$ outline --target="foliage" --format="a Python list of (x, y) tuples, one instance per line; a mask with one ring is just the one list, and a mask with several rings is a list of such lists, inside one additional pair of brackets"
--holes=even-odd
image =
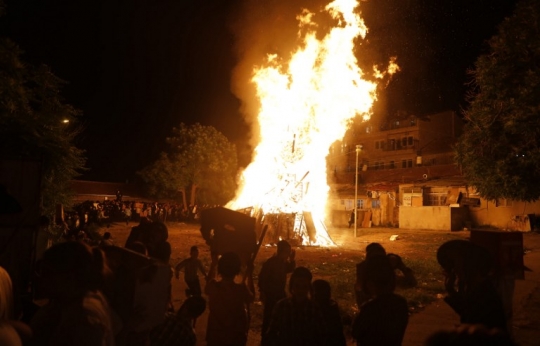
[(512, 16), (505, 19), (499, 28), (498, 34), (489, 40), (489, 52), (479, 57), (472, 72), (474, 90), (471, 93), (470, 104), (465, 113), (466, 124), (463, 135), (456, 146), (456, 160), (462, 167), (463, 173), (471, 185), (475, 187), (481, 196), (490, 200), (501, 198), (530, 201), (540, 199), (540, 186), (537, 182), (540, 177), (540, 2), (536, 0), (522, 0), (517, 6)]
[(69, 182), (83, 169), (84, 161), (83, 152), (72, 144), (79, 130), (70, 125), (80, 113), (69, 105), (64, 103), (60, 95), (60, 88), (62, 81), (58, 78), (44, 65), (36, 67), (25, 64), (20, 58), (21, 53), (19, 49), (13, 42), (5, 38), (0, 40), (0, 139), (0, 155), (5, 158), (38, 159), (41, 163), (42, 176), (41, 187), (43, 213), (52, 214), (57, 203), (70, 204)]
[(237, 160), (236, 147), (221, 133), (211, 126), (204, 126), (197, 123), (190, 126), (181, 123), (179, 128), (173, 128), (172, 136), (167, 138), (168, 150), (161, 153), (157, 161), (142, 170), (139, 174), (148, 186), (149, 192), (153, 197), (164, 198), (178, 198), (180, 191), (193, 191), (194, 186), (198, 189), (196, 202), (206, 204), (223, 204), (229, 201), (234, 195), (236, 187), (235, 180), (237, 172)]

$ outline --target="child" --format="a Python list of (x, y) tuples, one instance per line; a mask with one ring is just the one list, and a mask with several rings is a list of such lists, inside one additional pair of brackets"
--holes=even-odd
[(345, 346), (346, 342), (343, 330), (343, 325), (339, 307), (336, 301), (331, 298), (331, 287), (328, 281), (319, 279), (314, 281), (312, 285), (313, 291), (313, 300), (317, 303), (320, 308), (328, 330), (328, 335), (326, 345)]
[(201, 288), (199, 279), (198, 274), (198, 270), (202, 273), (206, 281), (207, 275), (204, 267), (201, 261), (198, 259), (199, 251), (197, 246), (192, 246), (190, 250), (190, 257), (180, 262), (175, 268), (175, 277), (179, 280), (179, 274), (182, 269), (184, 269), (184, 279), (187, 285), (186, 294), (188, 296), (201, 296)]
[(249, 305), (253, 300), (253, 295), (244, 283), (235, 283), (234, 279), (240, 273), (241, 265), (240, 259), (236, 253), (229, 252), (222, 255), (218, 262), (218, 273), (221, 277), (221, 281), (217, 281), (213, 278), (208, 281), (205, 290), (209, 300), (209, 314), (207, 328), (206, 340), (208, 346), (223, 345), (231, 345), (240, 346), (246, 344), (249, 327)]

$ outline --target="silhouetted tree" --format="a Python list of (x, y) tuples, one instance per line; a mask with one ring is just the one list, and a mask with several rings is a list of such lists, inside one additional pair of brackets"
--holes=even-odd
[(197, 123), (190, 126), (183, 124), (178, 128), (174, 128), (171, 137), (167, 138), (168, 149), (152, 164), (138, 173), (147, 185), (151, 196), (161, 198), (179, 198), (179, 193), (187, 191), (192, 196), (190, 201), (195, 202), (195, 192), (199, 203), (224, 204), (234, 197), (236, 186), (235, 179), (237, 172), (237, 158), (236, 147), (221, 133), (211, 126), (204, 126)]
[(0, 156), (12, 159), (17, 158), (41, 160), (42, 166), (41, 189), (43, 210), (44, 214), (53, 213), (56, 203), (71, 204), (69, 183), (84, 168), (83, 152), (72, 143), (79, 130), (73, 124), (80, 113), (70, 105), (63, 102), (59, 92), (63, 82), (51, 72), (47, 66), (32, 66), (21, 61), (21, 52), (17, 45), (7, 38), (0, 38)]
[(489, 40), (489, 52), (479, 57), (472, 72), (473, 82), (469, 108), (464, 112), (466, 123), (463, 135), (457, 143), (456, 152), (456, 159), (470, 185), (475, 187), (481, 196), (490, 200), (501, 198), (530, 201), (536, 200), (540, 198), (540, 150), (540, 2), (536, 0), (524, 0), (518, 3), (513, 14), (502, 22), (496, 35)]

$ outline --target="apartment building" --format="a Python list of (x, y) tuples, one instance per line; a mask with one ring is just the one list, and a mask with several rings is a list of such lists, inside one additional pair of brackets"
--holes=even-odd
[(358, 178), (358, 196), (356, 204), (362, 211), (372, 213), (372, 225), (396, 225), (399, 213), (396, 209), (399, 203), (398, 194), (400, 184), (412, 183), (444, 178), (460, 175), (459, 169), (454, 163), (453, 145), (461, 133), (463, 125), (462, 121), (453, 110), (420, 117), (412, 116), (398, 118), (377, 125), (372, 121), (354, 124), (341, 142), (336, 142), (330, 151), (328, 159), (329, 175), (329, 182), (334, 193), (331, 199), (332, 222), (341, 224), (353, 208), (356, 182)]

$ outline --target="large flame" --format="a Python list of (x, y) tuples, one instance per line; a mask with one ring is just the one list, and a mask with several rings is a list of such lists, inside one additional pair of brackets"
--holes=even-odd
[[(263, 66), (254, 69), (252, 81), (255, 85), (260, 104), (258, 123), (260, 130), (260, 142), (255, 148), (253, 161), (243, 172), (236, 198), (227, 205), (232, 208), (259, 207), (266, 213), (299, 213), (310, 211), (314, 218), (324, 220), (329, 188), (327, 181), (326, 158), (332, 143), (342, 138), (353, 118), (358, 115), (365, 120), (369, 119), (372, 105), (376, 97), (376, 83), (362, 79), (363, 73), (357, 64), (354, 52), (356, 39), (365, 37), (367, 29), (362, 19), (354, 11), (358, 4), (355, 0), (335, 0), (324, 8), (337, 23), (321, 40), (317, 39), (316, 31), (317, 25), (313, 20), (315, 14), (305, 10), (298, 16), (300, 47), (293, 54), (289, 62), (283, 62), (282, 57), (270, 54)], [(326, 230), (316, 223), (317, 238), (314, 245), (329, 245)], [(374, 67), (376, 78), (382, 78), (386, 72), (381, 72)], [(388, 73), (397, 67), (392, 60)]]

